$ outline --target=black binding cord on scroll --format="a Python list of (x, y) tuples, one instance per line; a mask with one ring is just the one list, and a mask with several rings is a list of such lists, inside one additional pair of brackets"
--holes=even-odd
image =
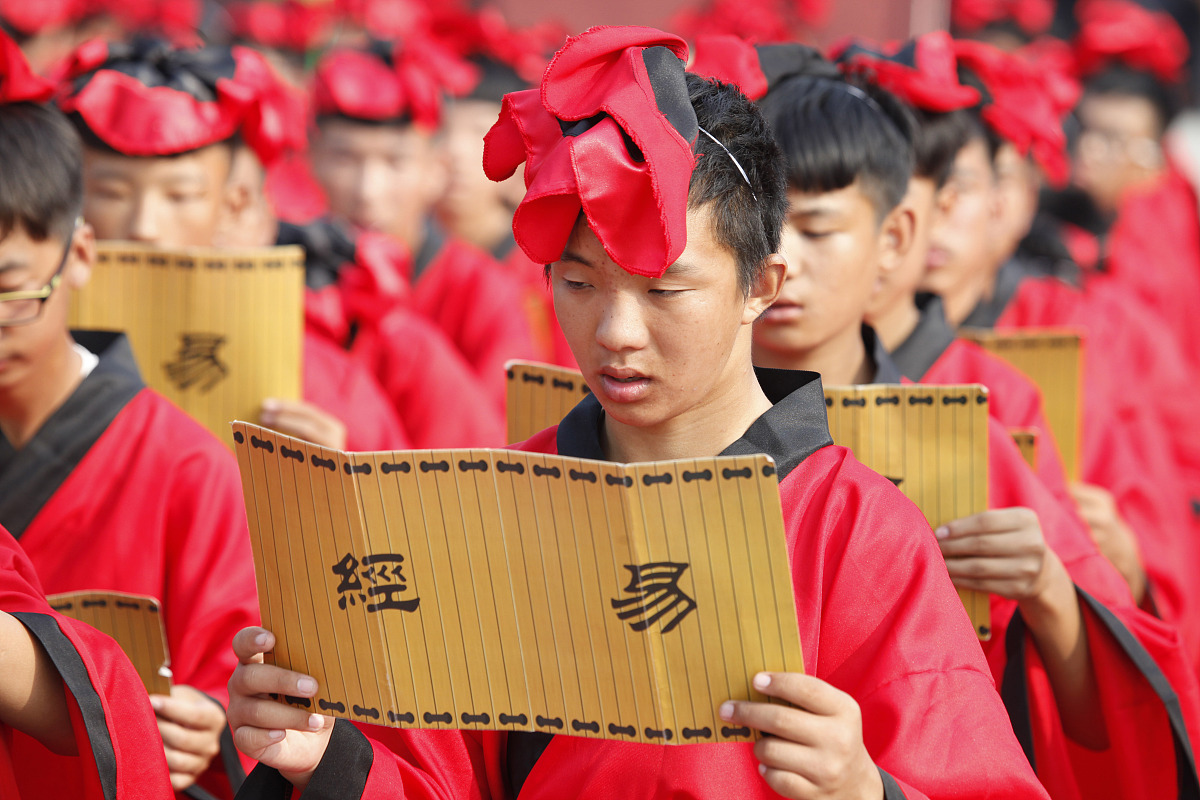
[(296, 246), (230, 250), (205, 248), (163, 249), (131, 242), (99, 241), (96, 266), (86, 288), (71, 295), (70, 326), (75, 329), (125, 331), (146, 384), (172, 401), (232, 447), (228, 422), (232, 419), (257, 418), (262, 400), (267, 397), (299, 398), (301, 389), (301, 354), (303, 331), (304, 251)]
[(509, 442), (522, 442), (539, 432), (561, 421), (572, 408), (591, 391), (579, 371), (539, 363), (513, 360), (506, 363), (507, 383), (507, 436)]
[(115, 592), (81, 591), (50, 595), (46, 598), (51, 608), (64, 616), (80, 621), (111, 637), (121, 648), (138, 673), (148, 693), (169, 695), (171, 686), (170, 662), (165, 632), (159, 602), (152, 597)]
[[(835, 443), (849, 448), (861, 463), (891, 480), (921, 510), (933, 528), (988, 509), (988, 422), (987, 389), (981, 386), (867, 385), (863, 386), (825, 388), (830, 433)], [(990, 601), (986, 593), (958, 590), (979, 638), (986, 640), (991, 638)]]
[[(526, 730), (667, 744), (753, 740), (755, 732), (723, 725), (716, 711), (724, 699), (765, 699), (750, 684), (758, 670), (801, 672), (803, 665), (777, 482), (768, 456), (745, 456), (625, 465), (514, 451), (468, 450), (349, 454), (322, 448), (247, 424), (233, 424), (248, 514), (263, 622), (278, 637), (271, 661), (315, 676), (320, 688), (315, 699), (286, 701), (352, 720), (403, 727)], [(275, 444), (273, 448), (251, 447), (252, 436)], [(284, 448), (303, 451), (303, 461), (282, 455)], [(421, 470), (421, 464), (444, 464), (450, 468)], [(337, 470), (313, 465), (333, 460)]]
[(1067, 479), (1073, 482), (1079, 480), (1083, 391), (1082, 385), (1083, 365), (1083, 342), (1080, 332), (1066, 329), (1031, 329), (1001, 332), (988, 330), (964, 328), (959, 331), (960, 337), (979, 345), (1024, 373), (1041, 391), (1048, 425), (1061, 454)]

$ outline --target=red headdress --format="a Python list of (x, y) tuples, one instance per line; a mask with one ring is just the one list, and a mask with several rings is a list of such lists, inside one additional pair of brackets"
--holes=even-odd
[(978, 91), (959, 82), (953, 41), (947, 32), (937, 31), (919, 37), (901, 45), (884, 46), (858, 41), (846, 42), (834, 47), (831, 54), (845, 72), (860, 74), (916, 108), (935, 113), (943, 113), (978, 105), (981, 99)]
[(1010, 21), (1014, 23), (1025, 33), (1030, 36), (1036, 36), (1048, 30), (1054, 18), (1055, 9), (1052, 0), (952, 0), (952, 21), (955, 29), (970, 34), (999, 22)]
[(288, 96), (261, 55), (246, 48), (211, 47), (176, 49), (161, 41), (141, 39), (130, 43), (108, 43), (97, 39), (80, 47), (69, 60), (57, 102), (64, 112), (77, 116), (92, 134), (117, 151), (130, 156), (159, 156), (183, 153), (223, 141), (238, 133), (266, 164), (283, 151), (303, 145), (303, 126), (296, 123), (295, 112), (288, 109)]
[(778, 44), (754, 45), (737, 37), (724, 35), (698, 37), (695, 56), (689, 71), (702, 77), (712, 78), (736, 84), (751, 100), (759, 100), (777, 85), (790, 77), (801, 75), (812, 77), (839, 78), (840, 74), (835, 66), (816, 50), (802, 44)]
[(462, 58), (482, 56), (509, 67), (527, 84), (536, 83), (544, 72), (550, 54), (563, 43), (568, 33), (562, 25), (552, 21), (544, 21), (533, 27), (523, 28), (512, 28), (499, 10), (491, 7), (475, 12), (449, 7), (435, 12), (431, 24), (431, 33)]
[(458, 93), (469, 91), (477, 80), (475, 67), (459, 58), (449, 49), (427, 37), (417, 37), (400, 45), (376, 41), (367, 49), (344, 49), (332, 51), (319, 62), (314, 77), (312, 101), (317, 116), (336, 115), (362, 120), (381, 121), (409, 119), (425, 127), (435, 128), (439, 121), (443, 91)]
[(1051, 181), (1057, 184), (1065, 183), (1069, 170), (1066, 148), (1066, 138), (1062, 125), (1063, 109), (1056, 103), (1045, 82), (1029, 63), (1016, 56), (981, 42), (961, 40), (954, 43), (959, 65), (973, 73), (982, 83), (988, 95), (981, 111), (982, 118), (1001, 138), (1013, 144), (1022, 155), (1032, 155)]
[(14, 30), (22, 34), (30, 35), (74, 22), (82, 14), (81, 0), (28, 0), (24, 2), (18, 1), (5, 3), (0, 12), (0, 19)]
[(513, 228), (517, 243), (534, 263), (549, 263), (560, 259), (581, 210), (611, 259), (633, 275), (660, 276), (680, 256), (686, 244), (687, 195), (695, 160), (692, 147), (698, 135), (698, 124), (685, 87), (684, 66), (688, 51), (683, 39), (646, 27), (597, 27), (567, 41), (546, 70), (541, 87), (505, 96), (500, 118), (485, 137), (484, 170), (491, 180), (505, 180), (524, 162), (527, 193), (514, 215)]
[(334, 0), (340, 15), (362, 28), (369, 36), (380, 39), (393, 40), (409, 37), (428, 30), (431, 20), (433, 4), (415, 0)]
[(43, 103), (47, 101), (53, 96), (54, 88), (52, 84), (34, 73), (29, 66), (22, 52), (15, 42), (4, 32), (0, 30), (0, 104), (18, 103), (22, 102)]
[(272, 48), (302, 53), (321, 45), (330, 39), (337, 20), (337, 10), (332, 2), (304, 2), (300, 0), (246, 0), (229, 4), (230, 28), (232, 34), (240, 39)]
[(1171, 16), (1163, 12), (1153, 12), (1126, 0), (1088, 0), (1076, 12), (1081, 27), (1074, 41), (1076, 63), (1080, 75), (1085, 76), (1096, 72), (1115, 61), (1135, 69), (1152, 73), (1165, 83), (1177, 83), (1189, 51), (1187, 39)]
[(704, 35), (730, 35), (756, 42), (782, 42), (796, 39), (800, 28), (818, 28), (827, 18), (830, 5), (829, 0), (713, 0), (708, 5), (698, 8), (687, 5), (673, 16), (667, 26), (694, 41)]

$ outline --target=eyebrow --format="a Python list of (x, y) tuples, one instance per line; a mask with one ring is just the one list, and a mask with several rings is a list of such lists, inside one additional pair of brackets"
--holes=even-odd
[(789, 209), (788, 217), (829, 217), (836, 216), (840, 213), (837, 209), (827, 206), (816, 205)]
[(576, 263), (588, 267), (595, 267), (592, 263), (580, 255), (568, 250), (564, 252), (558, 261), (562, 262)]
[(662, 277), (683, 277), (696, 272), (696, 266), (682, 261), (677, 261), (667, 268)]

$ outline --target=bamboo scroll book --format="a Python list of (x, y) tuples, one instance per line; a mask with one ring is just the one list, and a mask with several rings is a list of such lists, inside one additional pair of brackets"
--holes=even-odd
[(314, 700), (286, 698), (289, 703), (334, 716), (399, 727), (522, 730), (665, 744), (753, 740), (757, 732), (723, 723), (716, 711), (725, 699), (764, 699), (750, 684), (759, 670), (802, 671), (802, 658), (777, 480), (766, 455), (634, 464), (619, 464), (505, 450), (456, 450), (350, 454), (322, 448), (245, 423), (232, 426), (249, 519), (263, 624), (277, 635), (273, 663), (314, 676), (320, 688)]
[(1008, 362), (1027, 376), (1041, 390), (1048, 425), (1060, 450), (1067, 478), (1072, 481), (1079, 480), (1082, 414), (1083, 343), (1081, 335), (1075, 331), (1054, 329), (1009, 331), (1001, 332), (977, 329), (962, 329), (959, 336), (978, 344), (986, 350)]
[[(988, 509), (988, 395), (985, 387), (977, 385), (865, 385), (825, 388), (830, 433), (835, 443), (849, 448), (861, 463), (891, 480), (922, 511), (932, 528)], [(979, 639), (991, 638), (990, 599), (986, 593), (958, 590)]]
[(134, 666), (148, 693), (170, 695), (171, 676), (166, 638), (158, 601), (152, 597), (113, 592), (92, 592), (82, 591), (47, 596), (48, 605), (63, 615), (87, 624), (114, 639)]
[(73, 328), (126, 331), (145, 383), (172, 401), (232, 447), (228, 422), (233, 419), (257, 419), (264, 397), (299, 398), (301, 389), (301, 352), (303, 328), (304, 249), (294, 246), (240, 250), (206, 249), (166, 250), (128, 242), (99, 242), (97, 265), (88, 284), (71, 298), (70, 324)]

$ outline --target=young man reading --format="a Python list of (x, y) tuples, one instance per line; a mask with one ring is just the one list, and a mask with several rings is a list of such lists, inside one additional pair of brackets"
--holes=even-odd
[(235, 740), (263, 763), (242, 790), (249, 797), (275, 796), (292, 785), (315, 797), (334, 786), (347, 797), (561, 797), (723, 797), (866, 798), (1045, 797), (1013, 739), (972, 631), (922, 517), (889, 481), (867, 470), (829, 439), (819, 378), (811, 373), (755, 372), (751, 362), (751, 325), (777, 296), (787, 267), (777, 253), (786, 195), (777, 152), (762, 117), (737, 89), (683, 74), (684, 42), (646, 28), (597, 28), (567, 42), (536, 91), (510, 96), (486, 146), (488, 175), (501, 180), (525, 160), (527, 195), (515, 218), (517, 240), (533, 261), (549, 262), (557, 314), (592, 393), (557, 426), (519, 446), (532, 451), (624, 461), (766, 452), (776, 459), (793, 572), (801, 641), (809, 674), (762, 673), (755, 685), (791, 707), (731, 701), (720, 708), (723, 719), (767, 733), (757, 745), (653, 746), (534, 733), (365, 730), (280, 705), (265, 693), (312, 694), (313, 680), (260, 662), (274, 639), (263, 629), (243, 630), (234, 642), (241, 664), (231, 681)]

